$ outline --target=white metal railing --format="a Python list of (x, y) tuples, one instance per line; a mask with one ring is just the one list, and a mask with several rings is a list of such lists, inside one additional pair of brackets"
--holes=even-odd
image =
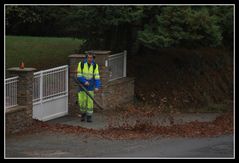
[(17, 106), (17, 86), (18, 76), (14, 76), (16, 77), (10, 77), (12, 78), (5, 79), (6, 92), (5, 99), (5, 104), (6, 108), (8, 108), (12, 107)]
[(110, 73), (110, 77), (109, 81), (111, 81), (121, 78), (126, 77), (126, 63), (127, 51), (123, 51), (123, 52), (115, 54), (109, 56), (107, 62), (106, 61), (106, 66), (110, 67), (109, 68)]
[(61, 96), (69, 94), (68, 93), (68, 65), (64, 65), (66, 66), (62, 66), (50, 69), (37, 72), (34, 73), (33, 88), (33, 103), (43, 102), (44, 101)]

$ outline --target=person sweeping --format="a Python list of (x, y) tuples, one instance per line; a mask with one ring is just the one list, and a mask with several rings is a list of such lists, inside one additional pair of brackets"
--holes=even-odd
[[(98, 92), (101, 85), (100, 77), (99, 72), (99, 66), (94, 62), (95, 57), (92, 53), (88, 53), (85, 58), (84, 61), (78, 63), (77, 72), (77, 77), (78, 81), (82, 84), (92, 97), (94, 97), (94, 91), (97, 92)], [(83, 89), (79, 87), (78, 96), (78, 104), (80, 108), (81, 116), (81, 121), (83, 121), (87, 120), (87, 122), (92, 122), (93, 109), (94, 105), (93, 101), (86, 93)]]

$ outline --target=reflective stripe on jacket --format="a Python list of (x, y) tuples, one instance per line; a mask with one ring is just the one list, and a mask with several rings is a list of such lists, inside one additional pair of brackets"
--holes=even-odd
[[(95, 89), (93, 88), (99, 88), (101, 85), (98, 64), (96, 64), (93, 60), (90, 66), (89, 68), (88, 65), (86, 58), (83, 63), (84, 65), (82, 70), (81, 67), (82, 62), (79, 62), (77, 69), (77, 78), (85, 87), (88, 91), (91, 91)], [(85, 86), (84, 84), (87, 80), (90, 84), (89, 86)], [(95, 64), (96, 66), (94, 71), (93, 73), (93, 68)], [(80, 90), (81, 92), (81, 89)]]

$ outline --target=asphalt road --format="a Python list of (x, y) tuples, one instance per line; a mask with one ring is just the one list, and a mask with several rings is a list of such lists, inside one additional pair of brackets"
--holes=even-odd
[(68, 158), (118, 158), (187, 158), (233, 158), (234, 149), (233, 146), (233, 135), (224, 135), (216, 137), (206, 138), (163, 138), (159, 136), (153, 138), (141, 140), (140, 139), (132, 140), (113, 140), (105, 139), (89, 136), (83, 134), (79, 135), (68, 134), (48, 132), (41, 132), (28, 135), (16, 136), (10, 136), (5, 141), (5, 158), (19, 158), (23, 157), (46, 158), (46, 157), (53, 158), (57, 158), (61, 157)]

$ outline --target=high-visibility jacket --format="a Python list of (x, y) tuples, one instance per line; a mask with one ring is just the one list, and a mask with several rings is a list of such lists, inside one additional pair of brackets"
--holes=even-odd
[[(101, 85), (98, 64), (95, 63), (94, 60), (92, 62), (89, 67), (86, 58), (83, 62), (79, 62), (77, 69), (77, 78), (83, 85), (88, 91), (93, 91), (95, 87), (96, 88), (99, 88)], [(83, 84), (87, 81), (88, 81), (90, 85), (88, 86), (87, 86)], [(84, 64), (83, 69), (81, 69), (81, 64)], [(95, 70), (93, 70), (94, 64), (95, 66)], [(79, 88), (79, 91), (81, 91), (81, 88)]]

